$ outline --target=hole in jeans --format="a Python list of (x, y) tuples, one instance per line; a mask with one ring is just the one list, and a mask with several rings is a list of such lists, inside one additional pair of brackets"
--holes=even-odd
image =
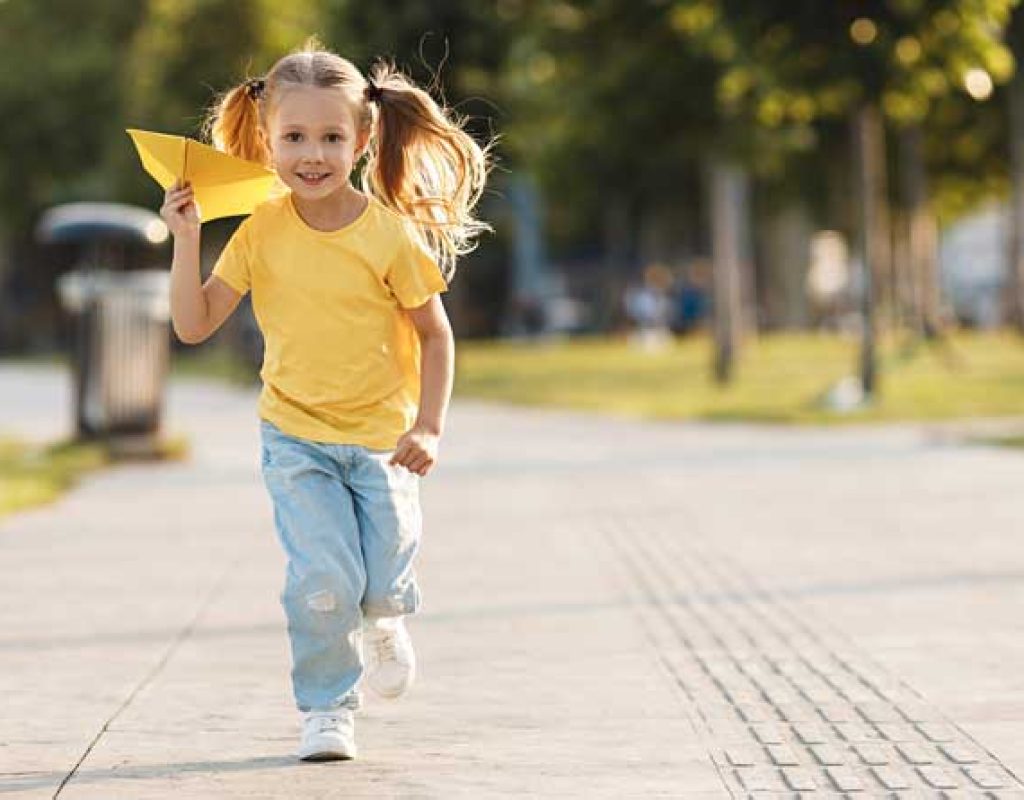
[(334, 594), (328, 590), (321, 590), (307, 595), (306, 600), (308, 608), (315, 611), (324, 612), (329, 612), (335, 610), (336, 606), (336, 602)]

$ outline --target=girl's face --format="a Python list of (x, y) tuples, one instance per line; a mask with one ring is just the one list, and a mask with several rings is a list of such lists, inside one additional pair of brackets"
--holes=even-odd
[(302, 86), (288, 88), (281, 93), (269, 121), (270, 145), (274, 167), (282, 181), (301, 197), (310, 200), (319, 200), (349, 188), (349, 176), (367, 144), (368, 132), (358, 132), (353, 113), (341, 90)]

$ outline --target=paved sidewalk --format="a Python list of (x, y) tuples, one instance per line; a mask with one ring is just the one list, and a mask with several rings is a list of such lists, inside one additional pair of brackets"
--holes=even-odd
[[(1024, 768), (1024, 552), (1018, 540), (1024, 495), (1019, 489), (1024, 453), (961, 445), (921, 427), (830, 431), (645, 423), (457, 402), (438, 468), (423, 484), (426, 537), (419, 567), (425, 610), (409, 623), (421, 662), (421, 680), (399, 703), (370, 700), (358, 721), (359, 761), (324, 765), (295, 763), (298, 716), (291, 704), (284, 618), (277, 601), (284, 571), (259, 473), (255, 393), (183, 381), (172, 386), (168, 428), (189, 435), (195, 451), (188, 464), (120, 467), (92, 477), (54, 506), (0, 521), (0, 794), (5, 797), (186, 798), (789, 797), (1022, 797)], [(42, 437), (66, 432), (63, 372), (0, 367), (0, 394), (23, 430)]]

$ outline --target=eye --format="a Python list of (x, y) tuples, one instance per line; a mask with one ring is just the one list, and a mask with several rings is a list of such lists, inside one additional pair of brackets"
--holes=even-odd
[(297, 132), (290, 132), (284, 135), (284, 139), (287, 141), (298, 141), (298, 138), (291, 138), (294, 137), (301, 137), (301, 134)]
[(339, 142), (344, 140), (344, 137), (339, 134), (333, 133), (326, 135), (328, 139), (333, 142)]

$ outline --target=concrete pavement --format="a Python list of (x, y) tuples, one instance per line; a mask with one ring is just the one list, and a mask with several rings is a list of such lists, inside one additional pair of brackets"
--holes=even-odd
[[(420, 681), (397, 703), (370, 700), (357, 722), (359, 761), (311, 766), (294, 761), (299, 716), (291, 704), (284, 618), (277, 601), (284, 571), (259, 473), (255, 392), (177, 381), (170, 392), (168, 430), (188, 434), (195, 452), (188, 464), (120, 466), (89, 478), (57, 504), (0, 521), (0, 796), (61, 798), (392, 797), (1024, 797), (1024, 621), (1024, 551), (1017, 537), (1024, 512), (1021, 453), (960, 444), (923, 426), (832, 431), (654, 423), (460, 402), (453, 407), (440, 466), (422, 485), (426, 532), (419, 570), (425, 610), (409, 622), (421, 663)], [(1, 367), (0, 393), (19, 429), (41, 437), (66, 432), (66, 376), (58, 370)]]

